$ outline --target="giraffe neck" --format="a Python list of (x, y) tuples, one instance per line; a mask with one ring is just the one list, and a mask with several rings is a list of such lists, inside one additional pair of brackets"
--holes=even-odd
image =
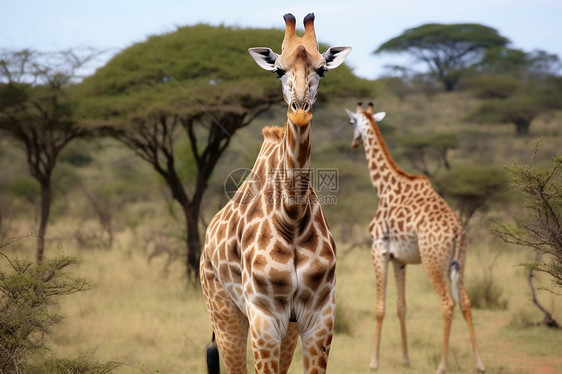
[(303, 126), (296, 126), (291, 121), (287, 121), (281, 147), (279, 147), (279, 155), (276, 173), (277, 196), (282, 196), (282, 204), (287, 215), (291, 219), (297, 221), (301, 219), (306, 212), (309, 201), (310, 161), (310, 123)]
[(376, 124), (371, 123), (369, 128), (364, 135), (364, 144), (366, 157), (373, 186), (377, 189), (379, 196), (384, 195), (397, 180), (405, 176), (411, 178), (412, 176), (406, 173), (398, 167), (392, 158)]

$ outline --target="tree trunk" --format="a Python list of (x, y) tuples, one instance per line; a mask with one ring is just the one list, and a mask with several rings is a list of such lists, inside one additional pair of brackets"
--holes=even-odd
[(201, 252), (201, 243), (198, 225), (200, 205), (200, 201), (193, 201), (190, 205), (184, 208), (184, 212), (186, 220), (187, 238), (186, 237), (187, 251), (186, 266), (187, 272), (188, 279), (198, 280), (199, 276), (199, 264)]
[(37, 246), (36, 259), (37, 263), (42, 263), (44, 256), (45, 235), (46, 235), (47, 224), (49, 217), (50, 213), (51, 191), (50, 181), (47, 177), (47, 181), (40, 181), (41, 190), (40, 213), (40, 220), (38, 233), (37, 240)]
[[(543, 324), (548, 327), (555, 328), (560, 328), (560, 327), (556, 320), (552, 316), (551, 314), (539, 301), (536, 294), (536, 291), (533, 284), (533, 276), (534, 270), (531, 268), (529, 273), (528, 280), (532, 295), (532, 301), (544, 315), (543, 320), (538, 324)], [(536, 262), (538, 263), (540, 262), (541, 254), (537, 252)]]
[(519, 136), (525, 136), (529, 135), (530, 122), (524, 121), (517, 121), (516, 124), (516, 131)]

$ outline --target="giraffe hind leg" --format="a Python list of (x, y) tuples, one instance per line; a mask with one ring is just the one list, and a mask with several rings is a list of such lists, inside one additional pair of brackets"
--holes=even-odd
[(397, 290), (397, 313), (399, 318), (400, 324), (401, 333), (402, 349), (402, 361), (403, 365), (408, 366), (410, 365), (407, 345), (406, 324), (406, 315), (407, 311), (405, 295), (405, 287), (406, 265), (397, 262), (394, 259), (393, 264)]
[[(246, 354), (248, 331), (248, 319), (237, 306), (209, 267), (202, 267), (201, 278), (203, 291), (215, 338), (216, 344), (228, 373), (233, 374), (247, 373), (246, 358)], [(213, 353), (212, 341), (208, 352)]]
[(460, 285), (461, 309), (465, 320), (468, 326), (470, 336), (476, 363), (476, 368), (478, 373), (485, 373), (485, 367), (480, 357), (477, 342), (475, 331), (473, 325), (471, 309), (471, 304), (465, 289), (463, 282), (461, 282)]

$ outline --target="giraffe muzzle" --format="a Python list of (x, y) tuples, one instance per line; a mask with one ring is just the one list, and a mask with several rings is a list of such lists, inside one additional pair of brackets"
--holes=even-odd
[(313, 118), (312, 107), (310, 103), (306, 100), (295, 100), (291, 102), (287, 111), (287, 116), (290, 121), (294, 124), (298, 126), (302, 126), (306, 125), (311, 122)]

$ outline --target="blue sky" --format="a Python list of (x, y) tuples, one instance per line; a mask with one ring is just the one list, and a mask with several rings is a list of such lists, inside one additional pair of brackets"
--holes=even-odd
[[(391, 63), (401, 64), (408, 58), (404, 55), (388, 56), (373, 55), (372, 51), (385, 41), (400, 34), (406, 29), (432, 22), (443, 23), (480, 23), (494, 28), (513, 42), (510, 46), (528, 51), (538, 48), (562, 57), (562, 1), (558, 0), (398, 0), (386, 1), (374, 0), (272, 1), (226, 0), (157, 0), (150, 1), (136, 0), (93, 1), (67, 0), (1, 0), (0, 48), (30, 48), (49, 51), (80, 47), (93, 47), (110, 51), (95, 63), (101, 65), (121, 49), (144, 40), (148, 36), (172, 31), (178, 26), (202, 23), (243, 27), (284, 28), (282, 14), (289, 12), (295, 14), (299, 26), (307, 13), (314, 12), (316, 16), (316, 31), (319, 41), (331, 45), (346, 45), (354, 48), (346, 61), (358, 75), (374, 79), (384, 72), (384, 65)], [(280, 45), (267, 46), (280, 53)]]

